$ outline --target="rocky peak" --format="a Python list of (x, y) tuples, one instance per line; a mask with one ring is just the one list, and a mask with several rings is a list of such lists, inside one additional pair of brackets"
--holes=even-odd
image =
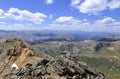
[(83, 64), (79, 61), (78, 61), (75, 59), (71, 57), (60, 56), (60, 57), (53, 58), (49, 57), (43, 58), (32, 64), (28, 64), (23, 68), (21, 68), (17, 70), (8, 72), (4, 77), (1, 78), (10, 79), (8, 78), (13, 79), (111, 79), (104, 74), (95, 69), (91, 68), (86, 65)]
[[(18, 68), (23, 67), (28, 63), (32, 63), (36, 61), (40, 58), (40, 55), (35, 51), (37, 50), (35, 50), (28, 45), (22, 41), (18, 39), (7, 39), (9, 40), (5, 40), (5, 41), (1, 43), (0, 48), (0, 69), (1, 67), (0, 72), (1, 76), (2, 75), (6, 73), (6, 72), (12, 68), (13, 65), (13, 68), (15, 64)], [(41, 56), (43, 55), (42, 53)]]
[(78, 61), (75, 57), (69, 56), (64, 55), (60, 56), (54, 58), (39, 52), (32, 48), (28, 45), (22, 41), (18, 39), (11, 39), (4, 41), (0, 46), (0, 79), (110, 79), (110, 78), (106, 76), (106, 75), (95, 69), (88, 67), (85, 63)]

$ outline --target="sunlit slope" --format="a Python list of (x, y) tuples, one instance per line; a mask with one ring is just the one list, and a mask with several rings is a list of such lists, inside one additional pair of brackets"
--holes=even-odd
[(90, 40), (84, 40), (86, 41), (78, 42), (51, 42), (35, 45), (33, 46), (36, 48), (40, 51), (44, 52), (52, 56), (54, 56), (62, 54), (69, 53), (73, 55), (78, 57), (79, 60), (86, 62), (89, 66), (94, 67), (101, 70), (102, 71), (109, 75), (114, 79), (116, 79), (120, 78), (119, 73), (120, 75), (120, 41), (110, 42), (101, 42)]

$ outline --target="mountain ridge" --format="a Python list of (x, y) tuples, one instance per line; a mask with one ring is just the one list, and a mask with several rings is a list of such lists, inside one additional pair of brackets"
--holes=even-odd
[(1, 71), (1, 75), (3, 75), (7, 72), (6, 71), (10, 70), (10, 69), (12, 66), (12, 64), (15, 64), (19, 67), (17, 68), (23, 67), (27, 64), (25, 63), (33, 63), (33, 62), (38, 60), (39, 58), (39, 54), (36, 53), (34, 49), (30, 48), (29, 45), (28, 45), (22, 41), (18, 39), (14, 38), (16, 39), (11, 39), (5, 40), (5, 41), (1, 43), (0, 50), (1, 54), (0, 52), (1, 56), (0, 54), (0, 59), (1, 61), (0, 62), (2, 63), (0, 67), (3, 67), (1, 66), (5, 65), (2, 71), (2, 68)]
[(95, 78), (102, 79), (110, 79), (109, 77), (97, 70), (87, 66), (88, 65), (84, 64), (81, 62), (68, 55), (62, 55), (58, 57), (54, 58), (39, 51), (37, 51), (33, 48), (29, 46), (29, 45), (18, 39), (8, 39), (6, 40), (0, 44), (0, 49), (1, 55), (0, 60), (0, 78), (3, 79), (23, 79), (21, 78), (28, 79), (50, 79), (48, 78), (57, 79), (85, 79), (83, 78), (92, 79), (97, 79)]

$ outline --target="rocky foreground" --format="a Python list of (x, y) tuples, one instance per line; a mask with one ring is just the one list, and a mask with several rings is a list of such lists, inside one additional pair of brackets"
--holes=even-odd
[(22, 41), (17, 39), (9, 39), (11, 40), (6, 40), (0, 44), (0, 79), (111, 79), (108, 77), (103, 73), (95, 69), (89, 67), (84, 63), (79, 61), (75, 58), (71, 56), (64, 55), (54, 58), (44, 54), (38, 51), (36, 51), (32, 48), (26, 44)]

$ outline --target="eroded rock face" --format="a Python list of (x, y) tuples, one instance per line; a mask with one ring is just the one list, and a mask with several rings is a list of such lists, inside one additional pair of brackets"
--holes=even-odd
[(100, 72), (87, 66), (88, 65), (84, 65), (79, 61), (78, 61), (75, 59), (71, 57), (58, 57), (54, 59), (49, 57), (45, 57), (47, 58), (43, 58), (42, 60), (38, 60), (38, 61), (32, 64), (28, 64), (23, 68), (19, 68), (21, 69), (11, 71), (3, 77), (1, 78), (12, 79), (111, 79), (107, 77), (107, 76)]
[(22, 41), (18, 39), (10, 39), (6, 40), (4, 42), (0, 43), (0, 76), (6, 74), (10, 69), (11, 71), (11, 68), (15, 67), (15, 64), (17, 68), (18, 67), (17, 69), (21, 67), (26, 67), (24, 66), (28, 63), (32, 63), (31, 64), (36, 61), (40, 59), (41, 57), (45, 57), (41, 54), (42, 55), (38, 55), (38, 53), (32, 48), (28, 45)]

